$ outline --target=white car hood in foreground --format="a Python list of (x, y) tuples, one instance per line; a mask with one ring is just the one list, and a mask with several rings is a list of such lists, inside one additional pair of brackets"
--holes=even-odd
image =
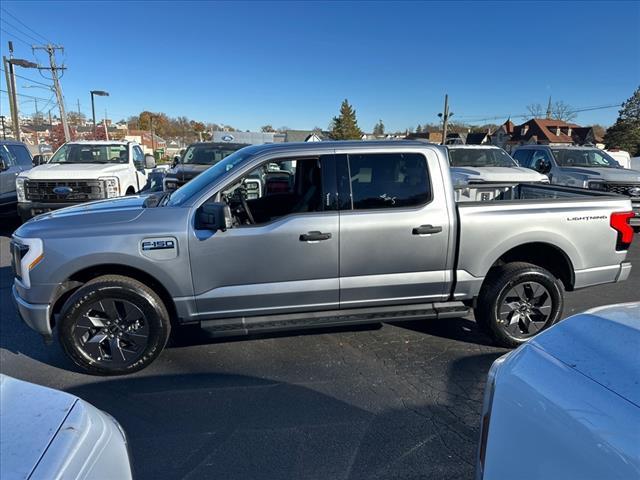
[(513, 182), (517, 183), (538, 182), (544, 182), (548, 183), (548, 177), (533, 170), (521, 167), (451, 167), (451, 175), (454, 186), (471, 182)]
[(635, 302), (592, 309), (564, 320), (547, 331), (531, 339), (530, 343), (548, 353), (570, 367), (576, 370), (636, 405), (640, 408), (640, 387), (638, 383), (640, 378), (640, 302)]
[(36, 180), (62, 180), (82, 179), (84, 180), (91, 179), (97, 179), (100, 177), (113, 176), (128, 169), (128, 164), (56, 164), (50, 163), (35, 167), (22, 174), (21, 176)]
[(29, 383), (0, 374), (0, 479), (52, 478), (79, 479), (104, 478), (126, 480), (132, 478), (125, 435), (113, 418), (80, 399), (67, 393)]

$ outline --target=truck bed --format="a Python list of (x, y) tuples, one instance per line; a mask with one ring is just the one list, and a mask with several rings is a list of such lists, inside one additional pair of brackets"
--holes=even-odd
[(483, 278), (495, 260), (517, 248), (533, 250), (550, 247), (569, 261), (572, 271), (573, 288), (580, 288), (601, 283), (615, 282), (620, 272), (620, 265), (625, 259), (626, 251), (615, 250), (618, 232), (609, 225), (612, 212), (631, 212), (631, 201), (626, 197), (591, 190), (543, 184), (475, 184), (453, 189), (458, 217), (458, 247), (457, 256), (455, 298), (463, 298), (467, 295), (475, 296)]
[(492, 183), (486, 182), (454, 187), (454, 197), (457, 203), (476, 202), (499, 201), (530, 200), (573, 199), (600, 199), (616, 196), (606, 192), (577, 188), (533, 183), (529, 184), (503, 183)]

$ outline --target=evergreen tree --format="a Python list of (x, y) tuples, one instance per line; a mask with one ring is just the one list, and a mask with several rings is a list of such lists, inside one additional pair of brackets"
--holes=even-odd
[(627, 101), (623, 103), (621, 110), (619, 112), (619, 116), (614, 125), (607, 130), (604, 139), (605, 144), (607, 148), (619, 148), (628, 151), (631, 156), (640, 156), (640, 86)]
[(381, 136), (385, 134), (385, 127), (381, 119), (374, 127), (373, 130), (373, 134), (376, 136)]
[(356, 112), (346, 98), (341, 105), (339, 116), (333, 118), (332, 125), (332, 138), (338, 140), (361, 139), (362, 133), (357, 123)]
[(416, 127), (415, 132), (416, 133), (422, 133), (422, 127), (419, 123)]

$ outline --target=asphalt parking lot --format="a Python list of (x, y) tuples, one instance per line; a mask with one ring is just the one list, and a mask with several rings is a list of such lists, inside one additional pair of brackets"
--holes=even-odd
[[(199, 335), (184, 335), (146, 370), (127, 377), (101, 378), (80, 374), (64, 356), (57, 344), (45, 346), (39, 336), (21, 322), (10, 299), (11, 274), (7, 242), (16, 223), (0, 218), (0, 371), (18, 378), (71, 392), (113, 415), (124, 426), (130, 440), (136, 477), (144, 479), (177, 478), (362, 479), (366, 478), (441, 479), (472, 478), (484, 381), (490, 364), (506, 350), (491, 346), (487, 338), (477, 331), (472, 318), (389, 324), (378, 328), (338, 329), (297, 335), (293, 334), (234, 340), (211, 340)], [(627, 283), (602, 286), (568, 294), (565, 316), (594, 306), (640, 299), (640, 244), (636, 240), (628, 257), (636, 267)]]

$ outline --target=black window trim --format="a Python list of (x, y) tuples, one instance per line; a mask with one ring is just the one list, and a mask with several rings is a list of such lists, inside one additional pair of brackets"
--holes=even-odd
[[(366, 213), (373, 213), (408, 212), (421, 210), (433, 202), (434, 196), (431, 171), (430, 172), (427, 156), (422, 152), (397, 150), (397, 152), (359, 152), (345, 153), (344, 155), (346, 162), (348, 178), (349, 193), (351, 208), (340, 208), (340, 212), (351, 213), (355, 212)], [(423, 157), (426, 170), (429, 189), (429, 196), (427, 200), (420, 204), (412, 206), (398, 207), (363, 209), (353, 209), (353, 198), (351, 180), (351, 172), (349, 159), (349, 155), (362, 155), (366, 154), (373, 155), (385, 155), (394, 153), (403, 154), (417, 154)], [(340, 179), (337, 179), (337, 185), (340, 185)], [(343, 154), (337, 154), (337, 157)]]

